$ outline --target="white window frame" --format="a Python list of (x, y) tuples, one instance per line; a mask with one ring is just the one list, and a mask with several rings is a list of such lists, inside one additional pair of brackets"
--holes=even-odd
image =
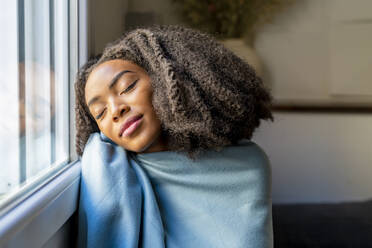
[[(79, 185), (80, 181), (80, 162), (76, 160), (77, 156), (75, 150), (74, 103), (74, 84), (77, 68), (87, 61), (89, 47), (87, 46), (89, 37), (88, 32), (88, 0), (71, 0), (69, 7), (70, 16), (69, 21), (70, 36), (69, 45), (71, 54), (78, 54), (74, 57), (70, 56), (69, 67), (69, 73), (70, 133), (70, 161), (75, 161), (63, 167), (59, 167), (49, 172), (42, 184), (37, 187), (31, 192), (27, 192), (7, 206), (2, 211), (0, 218), (0, 247), (22, 247), (35, 248), (44, 246), (47, 242), (62, 226), (73, 214), (77, 210)], [(64, 244), (53, 244), (62, 248)]]

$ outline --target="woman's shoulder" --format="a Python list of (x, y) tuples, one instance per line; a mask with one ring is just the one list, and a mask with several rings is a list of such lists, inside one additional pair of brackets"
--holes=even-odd
[(222, 150), (221, 156), (222, 154), (225, 156), (230, 156), (243, 159), (252, 158), (266, 160), (268, 159), (266, 152), (257, 144), (254, 142), (250, 140), (245, 139), (241, 139), (237, 144), (224, 147)]
[(220, 161), (224, 163), (228, 162), (232, 166), (239, 166), (247, 168), (256, 168), (268, 172), (271, 170), (271, 167), (269, 158), (265, 151), (257, 144), (255, 142), (245, 139), (243, 139), (236, 144), (224, 147), (220, 152), (213, 152), (208, 155), (216, 161)]
[[(243, 160), (243, 161), (254, 160), (264, 162), (268, 162), (267, 156), (263, 149), (259, 145), (252, 141), (246, 139), (242, 139), (236, 144), (227, 146), (217, 149), (213, 149), (206, 151), (195, 161), (201, 162), (207, 160), (232, 160), (236, 161)], [(144, 159), (167, 160), (167, 159), (181, 161), (185, 160), (189, 160), (185, 153), (181, 153), (172, 151), (164, 151), (160, 152), (148, 153), (141, 154), (137, 154), (137, 158)]]

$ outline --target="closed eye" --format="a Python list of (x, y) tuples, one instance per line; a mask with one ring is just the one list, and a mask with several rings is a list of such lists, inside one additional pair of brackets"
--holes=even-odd
[(139, 79), (136, 80), (123, 91), (120, 93), (120, 95), (129, 91), (134, 87)]
[(95, 118), (98, 119), (100, 119), (103, 115), (106, 109), (105, 107)]

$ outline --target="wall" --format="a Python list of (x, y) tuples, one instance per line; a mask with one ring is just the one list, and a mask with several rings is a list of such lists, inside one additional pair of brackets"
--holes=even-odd
[[(372, 76), (371, 72), (372, 64), (366, 69), (372, 55), (372, 22), (371, 5), (371, 1), (361, 0), (351, 2), (343, 0), (299, 0), (286, 11), (282, 13), (261, 31), (256, 40), (255, 47), (266, 69), (265, 79), (271, 87), (276, 100), (284, 101), (301, 99), (310, 104), (335, 102), (341, 99), (345, 102), (349, 101), (372, 102), (371, 95)], [(273, 171), (273, 202), (332, 202), (358, 200), (372, 198), (372, 139), (372, 110), (370, 114), (334, 113), (319, 113), (279, 112), (275, 113), (276, 121), (272, 123), (264, 123), (255, 135), (254, 140), (264, 148), (271, 159)], [(363, 43), (370, 39), (368, 47)]]
[(363, 200), (372, 197), (372, 114), (346, 114), (314, 113), (291, 113), (275, 112), (275, 122), (263, 122), (252, 139), (265, 150), (269, 157), (272, 165), (273, 181), (273, 201), (277, 203), (282, 202), (334, 202), (356, 200)]
[(256, 50), (262, 60), (265, 69), (264, 81), (271, 86), (275, 99), (278, 103), (287, 104), (293, 102), (298, 102), (304, 105), (312, 105), (316, 104), (347, 105), (355, 104), (368, 106), (372, 106), (372, 51), (371, 47), (372, 41), (372, 11), (365, 11), (372, 9), (372, 1), (364, 0), (349, 1), (345, 0), (297, 0), (283, 12), (276, 16), (271, 24), (264, 26), (257, 37), (255, 44)]
[[(178, 7), (170, 0), (150, 0), (152, 1), (146, 0), (129, 0), (128, 7), (128, 11), (134, 14), (147, 13), (152, 14), (153, 18), (153, 22), (157, 24), (176, 24), (180, 23), (182, 18), (180, 17), (178, 12), (174, 9)], [(143, 23), (146, 24), (152, 24), (150, 23)]]
[(125, 28), (125, 16), (128, 10), (128, 0), (115, 0), (105, 1), (97, 0), (93, 0), (89, 2), (90, 14), (89, 18), (90, 20), (89, 40), (90, 54), (98, 54), (102, 52), (107, 43), (116, 40), (124, 32)]

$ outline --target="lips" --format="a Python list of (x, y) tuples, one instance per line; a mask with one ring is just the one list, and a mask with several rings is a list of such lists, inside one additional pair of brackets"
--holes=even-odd
[(135, 122), (143, 117), (143, 115), (137, 115), (135, 116), (129, 117), (121, 127), (120, 129), (119, 136), (121, 137), (127, 128), (129, 127)]

